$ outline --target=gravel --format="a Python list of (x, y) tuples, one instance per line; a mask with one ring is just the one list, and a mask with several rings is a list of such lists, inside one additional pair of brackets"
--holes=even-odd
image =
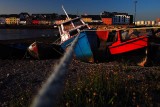
[[(0, 105), (3, 107), (13, 106), (12, 107), (22, 106), (26, 107), (30, 105), (34, 97), (38, 92), (42, 85), (50, 74), (51, 74), (55, 64), (60, 60), (58, 59), (38, 60), (31, 60), (27, 59), (21, 60), (12, 60), (7, 59), (5, 60), (0, 60), (0, 97)], [(75, 60), (73, 60), (69, 68), (69, 75), (67, 79), (73, 79), (73, 85), (75, 81), (76, 83), (76, 79), (78, 75), (79, 74), (87, 76), (89, 72), (105, 71), (112, 72), (113, 68), (117, 67), (118, 69), (124, 71), (122, 70), (126, 67), (130, 67), (128, 68), (133, 69), (132, 72), (118, 72), (120, 73), (126, 78), (129, 74), (134, 76), (137, 80), (144, 81), (144, 80), (150, 82), (146, 79), (149, 78), (151, 74), (152, 76), (156, 76), (156, 82), (157, 84), (160, 78), (160, 66), (148, 67), (128, 66), (124, 66), (116, 61), (100, 63), (93, 63), (95, 64), (86, 63)], [(142, 77), (146, 77), (143, 80)]]

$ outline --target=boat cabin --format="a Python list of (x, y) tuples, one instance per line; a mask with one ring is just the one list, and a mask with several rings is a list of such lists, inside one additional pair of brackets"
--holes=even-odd
[(73, 36), (75, 36), (81, 31), (86, 29), (90, 29), (90, 28), (87, 23), (86, 25), (80, 17), (77, 18), (75, 18), (73, 19), (60, 24), (59, 29), (61, 39), (61, 43), (62, 43), (67, 40)]

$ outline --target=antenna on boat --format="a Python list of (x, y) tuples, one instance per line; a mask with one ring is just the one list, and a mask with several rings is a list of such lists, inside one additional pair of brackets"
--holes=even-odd
[(69, 17), (62, 4), (62, 8), (66, 15), (69, 20)]

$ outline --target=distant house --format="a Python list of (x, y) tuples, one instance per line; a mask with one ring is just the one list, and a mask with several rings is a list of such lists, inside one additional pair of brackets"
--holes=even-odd
[(126, 13), (111, 12), (108, 12), (104, 11), (101, 15), (103, 23), (108, 24), (108, 25), (112, 24), (116, 25), (117, 23), (117, 25), (132, 24), (133, 22), (133, 15), (129, 15)]
[(148, 26), (152, 26), (156, 25), (156, 21), (152, 20), (148, 21), (140, 20), (142, 21), (137, 21), (134, 23), (138, 26), (145, 26), (143, 25)]
[(19, 15), (15, 14), (9, 14), (11, 15), (7, 15), (6, 20), (5, 18), (6, 24), (13, 25), (18, 25), (20, 21)]
[(31, 23), (31, 17), (28, 13), (24, 12), (26, 13), (20, 13), (19, 16), (20, 20), (19, 24), (24, 25), (32, 24)]
[(32, 24), (37, 25), (53, 25), (55, 22), (55, 18), (56, 20), (57, 14), (55, 13), (51, 13), (53, 14), (34, 14), (30, 15), (32, 16)]
[(83, 21), (90, 24), (101, 24), (102, 22), (100, 15), (81, 15)]
[(85, 23), (91, 23), (92, 21), (92, 17), (89, 15), (81, 15), (82, 19)]
[(39, 15), (37, 14), (33, 14), (31, 15), (32, 19), (32, 24), (35, 25), (39, 25)]
[(123, 24), (121, 25), (126, 24), (130, 24), (130, 15), (129, 15), (126, 13), (121, 13), (113, 12), (114, 16), (113, 17), (113, 24)]
[(156, 21), (156, 23), (159, 27), (160, 25), (160, 18), (157, 18)]
[(51, 13), (53, 14), (41, 14), (42, 16), (41, 20), (39, 20), (43, 22), (39, 22), (42, 24), (49, 25), (54, 25), (56, 17), (57, 17), (57, 14), (55, 13)]
[(112, 25), (113, 24), (112, 17), (111, 16), (101, 15), (101, 19), (104, 24), (108, 25)]
[(112, 16), (113, 18), (113, 13), (104, 11), (104, 12), (100, 14), (102, 22), (107, 25), (112, 25), (113, 23)]
[(0, 15), (0, 24), (3, 25), (1, 24), (6, 24), (6, 20), (5, 22), (7, 15)]

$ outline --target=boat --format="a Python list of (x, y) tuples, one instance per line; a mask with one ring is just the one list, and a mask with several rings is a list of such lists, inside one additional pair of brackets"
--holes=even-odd
[(28, 47), (28, 51), (31, 56), (36, 59), (44, 59), (55, 58), (59, 58), (62, 54), (63, 56), (63, 52), (64, 52), (60, 46), (60, 45), (55, 44), (51, 43), (47, 43), (35, 41), (36, 42), (34, 42)]
[(146, 34), (133, 34), (133, 33), (129, 35), (127, 31), (121, 30), (119, 30), (115, 32), (115, 34), (114, 41), (108, 45), (108, 49), (109, 49), (111, 55), (119, 54), (128, 52), (140, 49), (146, 48), (148, 45), (148, 35)]
[(58, 26), (61, 40), (60, 46), (61, 44), (62, 49), (67, 50), (68, 46), (69, 47), (76, 36), (80, 36), (78, 37), (78, 41), (74, 49), (74, 53), (76, 58), (82, 61), (87, 62), (94, 62), (94, 53), (97, 49), (99, 45), (98, 42), (99, 39), (98, 38), (95, 30), (91, 28), (83, 21), (81, 17), (77, 17), (72, 19), (70, 18), (69, 17), (67, 13), (63, 7), (62, 5), (62, 8), (64, 11), (66, 15), (68, 20), (67, 21), (62, 23)]
[(80, 36), (78, 38), (78, 42), (74, 49), (74, 51), (76, 58), (82, 60), (80, 61), (90, 62), (94, 62), (94, 57), (93, 52), (97, 47), (97, 39), (98, 39), (95, 32), (91, 31), (90, 32), (90, 28), (87, 24), (86, 25), (80, 17), (78, 17), (73, 19), (66, 21), (68, 22), (61, 23), (59, 26), (59, 30), (61, 39), (61, 43), (60, 44), (62, 48), (62, 49), (66, 50), (70, 45), (76, 36)]
[(97, 34), (99, 38), (102, 41), (100, 42), (105, 41), (105, 46), (106, 44), (107, 52), (108, 50), (110, 54), (113, 55), (124, 53), (147, 47), (149, 42), (149, 37), (148, 33), (144, 33), (144, 32), (142, 33), (135, 30), (134, 32), (131, 28), (131, 30), (123, 30), (119, 29), (115, 30), (113, 29), (109, 29), (107, 30), (97, 31)]

